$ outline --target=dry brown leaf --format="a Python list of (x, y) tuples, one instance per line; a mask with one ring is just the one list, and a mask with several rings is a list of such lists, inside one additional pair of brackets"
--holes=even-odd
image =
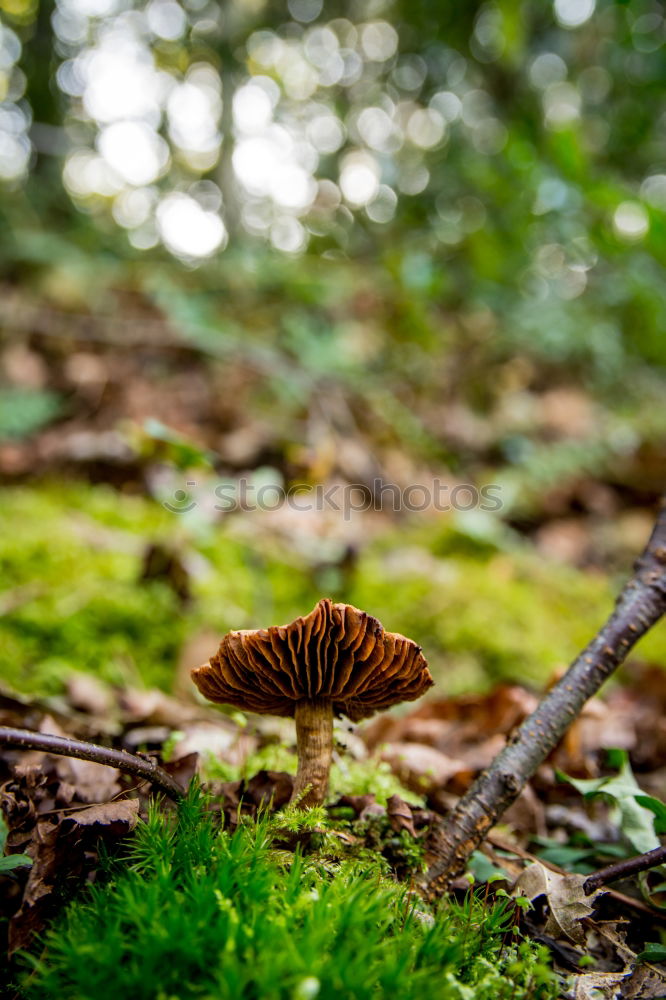
[(258, 808), (263, 809), (269, 807), (273, 810), (281, 808), (289, 802), (293, 794), (294, 784), (294, 777), (286, 772), (280, 772), (263, 769), (247, 781), (243, 795), (248, 799)]
[(620, 972), (589, 972), (573, 977), (573, 1000), (647, 1000), (662, 1000), (666, 995), (666, 976), (655, 966), (648, 964), (636, 966), (632, 964)]
[(66, 681), (67, 699), (74, 708), (91, 716), (106, 719), (113, 713), (115, 706), (115, 700), (112, 690), (98, 678), (93, 675), (79, 671), (73, 671), (68, 674)]
[(565, 876), (551, 871), (539, 862), (535, 862), (527, 867), (515, 883), (513, 893), (517, 895), (526, 896), (531, 902), (541, 896), (546, 896), (550, 912), (543, 932), (557, 939), (563, 936), (578, 944), (583, 944), (585, 937), (580, 921), (592, 914), (594, 908), (591, 904), (603, 890), (598, 890), (590, 895), (585, 895), (584, 886), (586, 876), (574, 874)]
[(29, 944), (34, 934), (40, 931), (62, 903), (64, 894), (82, 882), (96, 867), (98, 846), (102, 841), (109, 842), (127, 834), (137, 823), (139, 800), (123, 800), (95, 805), (71, 814), (59, 822), (40, 820), (33, 830), (26, 852), (33, 860), (20, 907), (9, 922), (9, 949), (10, 953)]
[(452, 778), (463, 773), (469, 774), (469, 768), (463, 760), (450, 757), (435, 748), (420, 743), (400, 742), (386, 745), (383, 749), (381, 759), (388, 762), (407, 787), (421, 793), (445, 787)]
[(114, 832), (118, 835), (129, 832), (136, 826), (139, 810), (139, 801), (135, 799), (124, 799), (118, 801), (114, 801), (97, 804), (69, 815), (63, 822), (72, 822), (78, 826), (91, 826), (97, 824), (112, 827)]
[(666, 995), (666, 976), (661, 969), (649, 963), (636, 966), (623, 984), (621, 995), (624, 1000), (662, 1000)]
[(331, 809), (339, 806), (348, 807), (354, 810), (356, 818), (363, 820), (372, 815), (384, 815), (385, 811), (384, 807), (377, 803), (374, 794), (369, 793), (361, 795), (353, 795), (349, 794), (341, 796), (337, 801), (331, 805)]
[(623, 996), (621, 990), (622, 984), (626, 976), (626, 972), (591, 972), (576, 976), (574, 980), (573, 996), (575, 1000), (618, 1000)]
[(414, 827), (413, 815), (410, 805), (395, 793), (387, 800), (387, 813), (391, 827), (394, 831), (399, 832), (404, 829), (413, 837), (418, 836)]
[(73, 787), (78, 798), (83, 802), (105, 802), (121, 791), (118, 769), (94, 762), (72, 757), (58, 757), (56, 767), (56, 772), (61, 781)]
[(538, 700), (533, 693), (517, 685), (501, 685), (488, 693), (427, 700), (416, 709), (401, 717), (383, 716), (363, 728), (363, 736), (370, 750), (386, 742), (417, 742), (430, 744), (448, 755), (458, 757), (489, 737), (507, 734), (524, 720), (535, 708)]

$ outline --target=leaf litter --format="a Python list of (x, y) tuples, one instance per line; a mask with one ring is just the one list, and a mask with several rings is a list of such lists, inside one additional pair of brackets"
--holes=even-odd
[[(640, 901), (636, 879), (622, 887), (630, 896), (612, 890), (586, 895), (582, 887), (587, 873), (647, 845), (655, 847), (663, 830), (661, 752), (666, 746), (659, 714), (666, 705), (666, 683), (652, 684), (657, 671), (641, 666), (627, 685), (589, 703), (551, 758), (546, 761), (482, 850), (488, 855), (486, 892), (492, 894), (516, 881), (514, 891), (531, 900), (531, 909), (519, 917), (523, 930), (550, 946), (555, 966), (569, 977), (569, 997), (665, 997), (666, 980), (659, 950), (664, 916)], [(7, 918), (7, 951), (27, 947), (77, 889), (98, 877), (100, 853), (123, 851), (123, 841), (146, 812), (150, 790), (147, 785), (103, 765), (31, 751), (0, 750), (0, 804), (6, 827), (3, 861), (22, 861), (0, 875), (0, 913)], [(327, 807), (334, 824), (330, 835), (347, 850), (365, 846), (381, 851), (398, 876), (419, 882), (406, 843), (413, 841), (426, 864), (434, 819), (445, 813), (537, 703), (534, 693), (516, 685), (502, 685), (487, 694), (433, 699), (403, 716), (383, 716), (357, 730), (353, 753), (372, 762), (387, 761), (421, 806), (393, 793), (384, 805), (372, 794), (344, 794)], [(207, 761), (211, 756), (238, 770), (277, 739), (271, 723), (245, 727), (219, 712), (154, 691), (117, 691), (80, 677), (70, 680), (67, 698), (54, 703), (0, 694), (0, 724), (77, 736), (165, 755), (167, 768), (184, 787), (196, 773), (207, 777)], [(286, 807), (293, 792), (293, 775), (264, 766), (257, 773), (227, 781), (209, 781), (222, 822), (231, 830), (243, 819)], [(291, 851), (304, 839), (285, 832), (284, 848)], [(608, 755), (614, 736), (626, 755)], [(559, 849), (562, 871), (537, 855), (553, 858)], [(530, 854), (537, 860), (527, 868), (522, 858)], [(469, 891), (466, 879), (454, 891)], [(646, 754), (646, 730), (653, 756)]]

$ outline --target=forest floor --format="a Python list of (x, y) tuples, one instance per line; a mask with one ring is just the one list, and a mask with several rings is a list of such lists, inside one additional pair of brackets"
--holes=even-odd
[[(665, 897), (661, 870), (608, 887), (587, 909), (552, 885), (530, 906), (508, 902), (513, 883), (527, 866), (582, 876), (658, 845), (666, 827), (666, 634), (659, 628), (639, 644), (621, 677), (590, 703), (442, 903), (433, 906), (418, 894), (436, 830), (456, 800), (604, 620), (627, 567), (648, 536), (656, 492), (649, 486), (663, 457), (647, 442), (608, 477), (574, 471), (548, 487), (527, 469), (521, 482), (529, 505), (495, 517), (478, 510), (397, 515), (373, 509), (342, 519), (322, 510), (299, 516), (289, 509), (219, 512), (213, 502), (219, 483), (370, 482), (375, 470), (409, 482), (431, 478), (436, 463), (412, 456), (400, 474), (395, 443), (382, 447), (382, 430), (341, 434), (314, 411), (291, 415), (308, 428), (298, 449), (254, 405), (252, 378), (238, 365), (234, 406), (219, 402), (220, 372), (183, 348), (98, 346), (93, 350), (37, 336), (2, 352), (4, 372), (17, 375), (0, 445), (4, 531), (0, 537), (0, 725), (71, 736), (157, 756), (180, 784), (204, 783), (177, 815), (167, 801), (151, 812), (149, 787), (101, 765), (32, 751), (0, 750), (3, 861), (27, 854), (33, 864), (0, 865), (0, 933), (12, 959), (2, 985), (9, 997), (104, 997), (114, 970), (132, 997), (276, 996), (294, 998), (393, 995), (443, 997), (654, 997), (666, 995)], [(304, 613), (324, 594), (369, 610), (389, 628), (418, 640), (428, 657), (437, 686), (418, 706), (378, 717), (358, 727), (339, 722), (329, 800), (307, 819), (288, 807), (296, 765), (293, 724), (211, 708), (196, 697), (188, 671), (211, 656), (227, 629), (277, 624)], [(594, 402), (578, 389), (563, 400), (535, 391), (530, 405), (551, 459), (564, 455), (568, 439), (593, 427)], [(467, 462), (492, 482), (497, 442), (514, 418), (498, 411), (481, 421), (455, 403), (446, 419)], [(228, 944), (225, 963), (211, 961), (212, 940), (177, 923), (179, 912), (193, 922), (199, 909)], [(373, 933), (384, 910), (386, 939), (403, 942), (391, 961)], [(187, 943), (167, 976), (164, 956), (179, 936)], [(365, 982), (353, 957), (367, 943)], [(245, 889), (229, 875), (231, 862), (246, 875)], [(189, 482), (194, 507), (176, 495)], [(316, 926), (328, 920), (329, 941), (317, 937)], [(272, 914), (270, 929), (256, 919), (261, 908)], [(276, 932), (286, 923), (298, 929), (287, 939)], [(164, 847), (163, 867), (151, 841)]]

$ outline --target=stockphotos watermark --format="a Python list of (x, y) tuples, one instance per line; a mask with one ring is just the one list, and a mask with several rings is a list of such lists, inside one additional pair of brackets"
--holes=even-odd
[[(237, 480), (205, 486), (205, 501), (215, 498), (214, 509), (224, 514), (234, 512), (275, 511), (285, 506), (297, 512), (330, 511), (341, 514), (344, 520), (349, 520), (354, 514), (370, 511), (406, 512), (415, 513), (433, 510), (440, 512), (480, 510), (488, 512), (497, 512), (502, 508), (501, 485), (490, 484), (479, 487), (466, 483), (452, 485), (435, 478), (429, 485), (417, 484), (401, 487), (378, 478), (370, 484), (343, 484), (325, 485), (295, 484), (288, 487), (272, 482), (260, 482), (242, 477)], [(177, 489), (169, 501), (163, 501), (163, 506), (172, 513), (188, 513), (203, 503), (197, 481), (186, 481), (187, 489)]]

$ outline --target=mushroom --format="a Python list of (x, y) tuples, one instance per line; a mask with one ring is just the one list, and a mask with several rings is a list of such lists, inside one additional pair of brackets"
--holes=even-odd
[(333, 747), (333, 715), (345, 715), (355, 723), (401, 701), (415, 700), (433, 684), (421, 647), (401, 634), (386, 632), (378, 620), (353, 606), (322, 599), (308, 615), (299, 617), (287, 625), (255, 630), (230, 631), (223, 639), (218, 650), (208, 663), (191, 671), (195, 684), (209, 700), (262, 714), (294, 717), (296, 724), (298, 766), (294, 795), (303, 807), (323, 803), (326, 794)]

